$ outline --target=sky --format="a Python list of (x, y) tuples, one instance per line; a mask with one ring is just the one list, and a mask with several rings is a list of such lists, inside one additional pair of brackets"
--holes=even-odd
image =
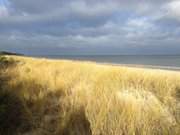
[(32, 55), (39, 55), (46, 54), (44, 55), (73, 54), (180, 54), (180, 0), (0, 0), (0, 51), (9, 51)]

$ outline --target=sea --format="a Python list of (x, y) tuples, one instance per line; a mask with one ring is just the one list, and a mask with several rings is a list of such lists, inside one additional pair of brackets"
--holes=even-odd
[(131, 66), (135, 66), (155, 68), (168, 69), (176, 70), (180, 70), (180, 55), (40, 55), (42, 56), (37, 56), (35, 57), (40, 57), (54, 59), (64, 59), (71, 60), (86, 61), (99, 62), (97, 63), (109, 64), (122, 65)]

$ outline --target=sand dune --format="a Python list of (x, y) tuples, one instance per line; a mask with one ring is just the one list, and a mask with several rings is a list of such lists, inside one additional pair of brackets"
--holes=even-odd
[(6, 56), (0, 63), (0, 79), (1, 83), (0, 88), (0, 133), (10, 135), (16, 134), (25, 135), (180, 135), (180, 72), (150, 69), (146, 69), (135, 67), (134, 68), (130, 67), (111, 65), (107, 65), (91, 62), (85, 62), (65, 60), (54, 60), (31, 58), (16, 56)]

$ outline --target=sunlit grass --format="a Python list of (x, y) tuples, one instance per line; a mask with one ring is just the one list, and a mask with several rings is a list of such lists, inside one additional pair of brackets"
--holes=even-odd
[[(6, 59), (13, 58), (17, 63), (15, 66), (6, 68), (1, 70), (1, 80), (3, 80), (2, 76), (10, 77), (7, 81), (3, 83), (1, 89), (5, 91), (16, 93), (16, 96), (22, 101), (26, 111), (23, 112), (29, 114), (25, 116), (30, 117), (31, 128), (27, 132), (31, 135), (37, 134), (42, 135), (45, 133), (51, 135), (55, 134), (62, 135), (116, 135), (180, 135), (180, 72), (148, 69), (122, 67), (106, 65), (102, 65), (90, 62), (84, 62), (60, 60), (53, 60), (18, 57), (13, 56)], [(20, 133), (22, 134), (26, 131), (21, 131), (22, 126), (18, 127)]]

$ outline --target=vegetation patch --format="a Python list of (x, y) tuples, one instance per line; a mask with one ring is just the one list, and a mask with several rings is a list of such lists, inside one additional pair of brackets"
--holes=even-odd
[(16, 62), (13, 58), (9, 58), (5, 56), (1, 55), (0, 56), (0, 68), (6, 68), (10, 66), (13, 66), (17, 61)]

